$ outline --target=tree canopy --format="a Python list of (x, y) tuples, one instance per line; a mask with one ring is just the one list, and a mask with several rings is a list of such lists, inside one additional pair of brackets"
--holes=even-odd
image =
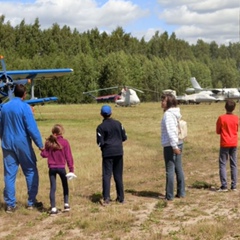
[[(57, 79), (36, 81), (35, 97), (59, 96), (59, 103), (84, 103), (94, 101), (81, 92), (117, 86), (129, 85), (145, 91), (143, 101), (157, 101), (163, 90), (170, 88), (176, 90), (177, 94), (183, 94), (186, 88), (190, 86), (190, 77), (196, 77), (202, 87), (240, 87), (240, 43), (231, 43), (227, 45), (218, 45), (215, 41), (207, 43), (200, 39), (193, 45), (177, 37), (174, 32), (170, 35), (166, 32), (161, 34), (157, 31), (153, 37), (147, 42), (143, 37), (140, 41), (129, 33), (125, 33), (122, 27), (118, 27), (109, 34), (105, 32), (101, 32), (96, 28), (81, 33), (67, 26), (60, 27), (56, 22), (48, 29), (42, 30), (38, 17), (33, 24), (26, 24), (24, 20), (14, 28), (9, 22), (5, 22), (4, 14), (0, 18), (0, 54), (4, 56), (8, 70), (55, 68), (73, 68), (75, 73)], [(113, 90), (109, 90), (108, 94), (112, 93)]]

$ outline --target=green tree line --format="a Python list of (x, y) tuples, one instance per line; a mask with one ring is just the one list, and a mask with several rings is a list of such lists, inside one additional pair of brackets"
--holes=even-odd
[[(153, 37), (148, 41), (143, 38), (139, 40), (129, 33), (125, 33), (122, 27), (118, 27), (109, 34), (101, 32), (96, 28), (82, 33), (65, 25), (61, 28), (56, 22), (48, 29), (42, 30), (38, 17), (33, 24), (26, 24), (23, 19), (19, 25), (12, 27), (10, 22), (6, 22), (4, 14), (0, 18), (0, 54), (4, 56), (8, 71), (9, 70), (60, 68), (71, 68), (75, 71), (67, 76), (49, 80), (42, 80), (36, 81), (35, 92), (36, 97), (58, 96), (60, 103), (87, 103), (95, 100), (83, 94), (83, 92), (116, 86), (121, 87), (125, 85), (134, 87), (142, 90), (146, 93), (140, 96), (142, 101), (157, 101), (163, 90), (169, 88), (175, 90), (178, 95), (184, 94), (186, 88), (191, 86), (190, 77), (196, 77), (202, 87), (240, 87), (240, 43), (230, 43), (226, 45), (218, 45), (215, 41), (207, 43), (200, 39), (194, 45), (176, 37), (175, 32), (170, 35), (166, 32), (161, 34), (157, 31)], [(96, 93), (96, 95), (115, 93), (120, 90), (109, 90), (102, 93)]]

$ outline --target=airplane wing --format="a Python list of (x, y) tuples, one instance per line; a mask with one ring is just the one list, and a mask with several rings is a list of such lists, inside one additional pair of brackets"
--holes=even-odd
[[(29, 70), (20, 70), (6, 71), (5, 73), (9, 76), (14, 80), (25, 79), (47, 79), (56, 77), (60, 77), (72, 72), (73, 72), (73, 69), (67, 68), (63, 69), (47, 69)], [(4, 75), (4, 71), (0, 71), (0, 77), (3, 73)]]
[[(39, 104), (43, 105), (47, 102), (53, 102), (58, 100), (58, 98), (56, 97), (39, 98), (35, 98), (34, 93), (34, 81), (37, 80), (50, 79), (63, 76), (69, 73), (73, 72), (73, 69), (67, 68), (65, 69), (48, 69), (28, 70), (22, 70), (6, 71), (5, 73), (16, 83), (20, 82), (18, 83), (20, 84), (21, 79), (28, 79), (31, 84), (31, 99), (29, 100), (24, 100), (30, 105), (34, 105)], [(0, 72), (0, 77), (4, 72), (2, 72), (4, 71)]]
[(73, 69), (68, 68), (60, 69), (46, 69), (24, 70), (7, 70), (3, 56), (0, 56), (0, 59), (2, 67), (2, 71), (0, 71), (0, 103), (1, 105), (13, 97), (14, 87), (17, 84), (24, 84), (31, 83), (31, 99), (29, 100), (25, 100), (28, 104), (32, 105), (39, 104), (43, 104), (47, 102), (56, 101), (59, 99), (57, 97), (35, 98), (34, 95), (34, 81), (37, 79), (49, 79), (63, 76), (72, 72), (73, 72)]
[(47, 102), (51, 102), (56, 101), (59, 99), (56, 97), (46, 97), (48, 98), (43, 98), (35, 99), (23, 100), (30, 105), (34, 105), (33, 106), (37, 104), (39, 104), (43, 105)]

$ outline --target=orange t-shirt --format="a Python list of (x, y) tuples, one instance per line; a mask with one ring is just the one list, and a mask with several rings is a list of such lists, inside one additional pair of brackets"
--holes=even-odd
[(220, 146), (223, 147), (236, 147), (238, 144), (238, 129), (239, 121), (238, 116), (231, 114), (226, 114), (219, 116), (219, 117), (216, 124), (216, 133), (219, 134), (220, 134)]

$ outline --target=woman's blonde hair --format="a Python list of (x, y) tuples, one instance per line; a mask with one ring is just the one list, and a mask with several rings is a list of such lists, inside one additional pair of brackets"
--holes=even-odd
[(64, 133), (64, 129), (62, 125), (60, 124), (55, 124), (52, 129), (52, 133), (46, 140), (45, 144), (45, 148), (48, 149), (58, 150), (62, 149), (62, 148), (61, 144), (57, 141), (57, 137), (58, 135), (62, 135)]

